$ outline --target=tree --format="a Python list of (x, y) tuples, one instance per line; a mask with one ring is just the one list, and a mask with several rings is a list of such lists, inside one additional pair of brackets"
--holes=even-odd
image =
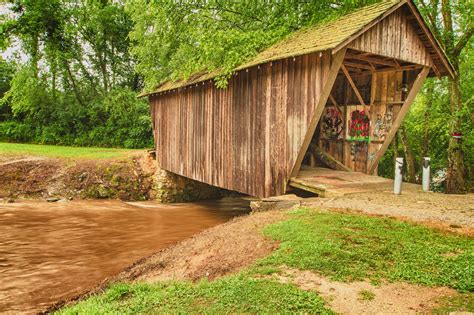
[(430, 26), (439, 42), (442, 44), (451, 63), (456, 73), (453, 77), (448, 79), (448, 83), (450, 99), (450, 111), (451, 115), (450, 124), (450, 131), (451, 137), (449, 141), (448, 154), (448, 166), (446, 188), (446, 193), (462, 193), (466, 192), (465, 179), (464, 151), (462, 141), (458, 136), (462, 134), (463, 104), (463, 100), (466, 101), (466, 96), (463, 96), (461, 87), (463, 74), (460, 67), (462, 55), (464, 51), (471, 48), (472, 44), (471, 38), (474, 32), (474, 25), (472, 19), (472, 13), (473, 5), (471, 1), (459, 0), (421, 0), (420, 3), (423, 8), (423, 12), (428, 19)]
[(88, 1), (50, 0), (16, 0), (10, 7), (13, 13), (3, 17), (0, 38), (0, 45), (2, 49), (15, 42), (19, 44), (22, 54), (28, 56), (27, 61), (17, 60), (18, 66), (9, 85), (9, 89), (2, 98), (2, 104), (7, 104), (7, 112), (11, 114), (6, 122), (0, 122), (0, 138), (15, 141), (26, 141), (56, 144), (140, 147), (150, 145), (152, 138), (151, 125), (146, 102), (131, 96), (141, 89), (141, 81), (133, 69), (135, 62), (129, 53), (130, 43), (128, 35), (132, 28), (133, 24), (121, 1), (101, 0)]
[(169, 79), (174, 80), (185, 79), (194, 73), (218, 71), (223, 74), (217, 78), (217, 85), (224, 87), (230, 74), (236, 66), (253, 57), (260, 51), (291, 33), (302, 28), (330, 19), (364, 5), (379, 1), (376, 0), (337, 1), (331, 0), (309, 1), (290, 0), (286, 1), (248, 1), (218, 0), (202, 1), (186, 0), (182, 1), (166, 0), (161, 1), (129, 0), (126, 7), (135, 24), (130, 36), (135, 43), (131, 50), (138, 60), (136, 71), (143, 76), (148, 90), (154, 89), (157, 84)]

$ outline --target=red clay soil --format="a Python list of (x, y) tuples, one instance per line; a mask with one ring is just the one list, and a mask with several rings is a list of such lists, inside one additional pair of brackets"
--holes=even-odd
[(135, 280), (151, 282), (163, 280), (197, 280), (203, 278), (214, 279), (240, 270), (250, 265), (257, 260), (265, 257), (278, 247), (278, 243), (265, 238), (261, 232), (266, 225), (284, 220), (286, 216), (284, 212), (272, 211), (272, 212), (253, 214), (247, 216), (236, 218), (229, 222), (210, 229), (182, 242), (175, 246), (165, 249), (160, 252), (137, 263), (119, 275), (117, 281), (128, 281)]

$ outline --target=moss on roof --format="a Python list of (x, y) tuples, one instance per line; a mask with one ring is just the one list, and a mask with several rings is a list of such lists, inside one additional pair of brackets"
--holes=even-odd
[[(235, 70), (240, 70), (272, 61), (323, 51), (334, 48), (361, 30), (367, 25), (388, 11), (396, 5), (405, 1), (401, 0), (391, 0), (364, 7), (342, 16), (332, 21), (318, 24), (308, 28), (303, 29), (294, 33), (260, 53), (256, 57), (236, 68)], [(188, 80), (168, 81), (162, 84), (153, 92), (148, 94), (157, 93), (178, 88), (205, 81), (213, 78), (219, 75), (221, 71), (214, 71), (209, 73), (203, 72), (191, 76)]]

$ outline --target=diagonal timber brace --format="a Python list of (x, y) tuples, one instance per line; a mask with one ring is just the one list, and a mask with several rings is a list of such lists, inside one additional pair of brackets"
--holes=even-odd
[(425, 66), (418, 75), (406, 99), (391, 128), (386, 137), (384, 142), (379, 150), (375, 156), (367, 173), (370, 174), (374, 174), (375, 171), (380, 160), (387, 150), (395, 136), (397, 131), (398, 130), (406, 115), (411, 107), (416, 96), (421, 89), (426, 78), (430, 71), (430, 67)]

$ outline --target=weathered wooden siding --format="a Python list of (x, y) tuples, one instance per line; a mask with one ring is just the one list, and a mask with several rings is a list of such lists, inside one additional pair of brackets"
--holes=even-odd
[(390, 57), (422, 65), (431, 66), (433, 65), (431, 57), (425, 46), (417, 33), (417, 32), (401, 9), (399, 9), (381, 21), (350, 43), (347, 47), (383, 56)]
[(330, 52), (321, 54), (312, 54), (276, 61), (241, 71), (231, 78), (227, 89), (219, 89), (210, 81), (160, 94), (150, 96), (157, 153), (157, 159), (161, 167), (169, 171), (206, 183), (255, 196), (264, 197), (283, 194), (285, 189), (319, 98), (323, 84), (328, 76), (332, 57)]

